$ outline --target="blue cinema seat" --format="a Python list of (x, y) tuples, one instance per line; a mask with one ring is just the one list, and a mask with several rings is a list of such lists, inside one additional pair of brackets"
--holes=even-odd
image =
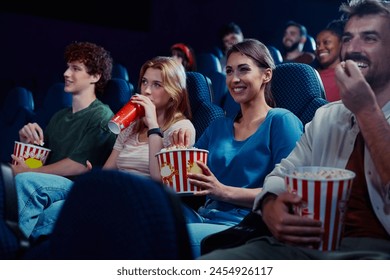
[(328, 101), (323, 98), (324, 94), (324, 90), (322, 82), (314, 68), (309, 65), (300, 63), (284, 63), (276, 66), (271, 83), (271, 90), (277, 107), (286, 108), (292, 112), (305, 124), (311, 120), (318, 108), (328, 103)]
[(116, 170), (94, 170), (77, 178), (71, 191), (65, 202), (52, 234), (49, 238), (28, 251), (24, 256), (25, 259), (96, 260), (184, 260), (193, 258), (186, 225), (179, 197), (170, 189), (161, 183), (143, 176)]
[(13, 88), (8, 92), (0, 112), (0, 130), (2, 135), (0, 138), (0, 158), (1, 162), (11, 162), (11, 154), (13, 153), (14, 141), (19, 141), (19, 130), (26, 124), (33, 121), (34, 117), (34, 101), (32, 92), (24, 87), (19, 86)]
[(117, 78), (113, 78), (108, 81), (104, 91), (103, 95), (98, 98), (110, 107), (114, 114), (118, 112), (130, 99), (132, 95), (134, 90), (134, 86), (129, 82), (123, 79)]
[(225, 117), (224, 111), (221, 107), (217, 105), (212, 102), (212, 92), (209, 83), (208, 79), (205, 75), (198, 72), (187, 72), (187, 88), (189, 96), (192, 113), (192, 122), (196, 130), (196, 141), (200, 137), (211, 122), (218, 118)]
[(44, 97), (42, 106), (35, 111), (35, 121), (40, 125), (42, 129), (45, 129), (50, 120), (55, 113), (64, 108), (71, 107), (72, 105), (72, 94), (64, 91), (64, 86), (65, 86), (63, 82), (59, 82), (51, 85), (48, 90)]

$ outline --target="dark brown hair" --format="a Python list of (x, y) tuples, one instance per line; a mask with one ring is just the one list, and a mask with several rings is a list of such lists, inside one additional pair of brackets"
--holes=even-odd
[(102, 47), (92, 43), (88, 42), (74, 42), (66, 46), (64, 56), (67, 63), (71, 62), (78, 61), (82, 63), (86, 66), (88, 74), (93, 75), (97, 74), (101, 75), (100, 79), (96, 82), (96, 92), (100, 94), (103, 93), (104, 88), (111, 76), (113, 60), (109, 52)]
[(372, 0), (351, 0), (347, 3), (342, 3), (339, 9), (343, 14), (342, 19), (346, 20), (354, 16), (360, 17), (365, 15), (376, 14), (382, 15), (390, 18), (390, 1)]

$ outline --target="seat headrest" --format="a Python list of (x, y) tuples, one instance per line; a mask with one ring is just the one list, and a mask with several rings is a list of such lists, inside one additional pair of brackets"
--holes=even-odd
[(129, 81), (129, 76), (127, 68), (123, 65), (118, 63), (114, 63), (112, 69), (111, 78), (118, 78), (123, 79), (127, 81)]
[(225, 116), (222, 108), (212, 102), (212, 95), (211, 82), (209, 78), (202, 74), (197, 72), (187, 72), (187, 87), (192, 114), (192, 122), (196, 130), (196, 140), (198, 140), (205, 130), (214, 119), (220, 118)]
[(119, 111), (131, 98), (133, 85), (129, 82), (125, 80), (117, 78), (111, 78), (107, 83), (103, 95), (99, 98), (102, 102), (110, 106), (111, 110), (115, 113)]
[(316, 49), (316, 44), (315, 40), (311, 35), (307, 34), (306, 37), (306, 41), (304, 45), (303, 50), (305, 52), (310, 52), (314, 53)]
[(3, 111), (7, 122), (11, 122), (15, 119), (17, 114), (24, 108), (24, 110), (34, 112), (34, 101), (33, 96), (31, 91), (26, 88), (22, 87), (15, 87), (8, 92), (3, 105)]
[(328, 102), (322, 98), (323, 94), (323, 85), (315, 69), (309, 65), (301, 63), (283, 63), (278, 65), (277, 65), (273, 73), (273, 76), (271, 84), (271, 89), (273, 97), (277, 107), (280, 107), (288, 109), (301, 119), (304, 124), (308, 119), (302, 119), (302, 116), (312, 101), (320, 98), (322, 105)]
[(211, 53), (201, 53), (197, 55), (197, 71), (201, 73), (206, 74), (210, 72), (222, 72), (222, 67), (220, 61), (217, 56)]
[(267, 45), (267, 47), (274, 61), (275, 65), (281, 64), (283, 62), (283, 58), (281, 53), (279, 49), (274, 46), (270, 45)]
[(54, 84), (50, 86), (44, 99), (43, 106), (45, 110), (49, 109), (56, 110), (61, 109), (59, 108), (70, 107), (72, 104), (72, 95), (69, 93), (64, 91), (64, 88), (65, 84), (61, 82)]
[[(51, 238), (52, 259), (187, 259), (191, 257), (189, 247), (187, 232), (181, 209), (173, 207), (174, 199), (178, 200), (177, 196), (160, 183), (146, 177), (116, 170), (94, 170), (77, 178), (59, 216)], [(85, 199), (89, 193), (94, 195), (89, 199)], [(184, 246), (189, 248), (184, 250)]]
[(186, 73), (187, 77), (187, 88), (192, 109), (196, 111), (197, 104), (201, 102), (212, 102), (212, 94), (210, 85), (210, 81), (205, 75), (198, 72), (188, 72)]

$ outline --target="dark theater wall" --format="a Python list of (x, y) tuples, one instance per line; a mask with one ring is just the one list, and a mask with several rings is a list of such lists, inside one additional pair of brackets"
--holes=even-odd
[(114, 60), (128, 67), (131, 82), (137, 83), (139, 68), (145, 60), (157, 55), (169, 55), (169, 46), (180, 41), (190, 44), (198, 52), (206, 51), (219, 44), (218, 31), (221, 25), (233, 20), (242, 27), (245, 37), (257, 38), (267, 44), (271, 44), (280, 48), (280, 44), (284, 23), (289, 20), (294, 20), (306, 25), (309, 33), (313, 36), (331, 20), (339, 17), (338, 7), (342, 1), (321, 0), (276, 0), (272, 1), (244, 0), (143, 0), (136, 4), (132, 1), (127, 3), (110, 0), (105, 5), (95, 4), (86, 8), (70, 5), (66, 2), (43, 6), (36, 3), (22, 5), (17, 3), (0, 5), (1, 58), (2, 64), (0, 72), (0, 101), (2, 101), (7, 90), (14, 85), (26, 86), (35, 93), (36, 107), (40, 106), (41, 99), (49, 85), (56, 81), (61, 80), (65, 65), (63, 54), (64, 47), (71, 41), (91, 41), (102, 45), (111, 51)]

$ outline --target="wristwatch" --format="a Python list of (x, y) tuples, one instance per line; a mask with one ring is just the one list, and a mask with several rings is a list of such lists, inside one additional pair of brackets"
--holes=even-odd
[(162, 132), (160, 128), (151, 128), (153, 129), (149, 129), (147, 133), (147, 137), (148, 137), (153, 134), (157, 134), (158, 135), (162, 138), (163, 138), (163, 136)]

